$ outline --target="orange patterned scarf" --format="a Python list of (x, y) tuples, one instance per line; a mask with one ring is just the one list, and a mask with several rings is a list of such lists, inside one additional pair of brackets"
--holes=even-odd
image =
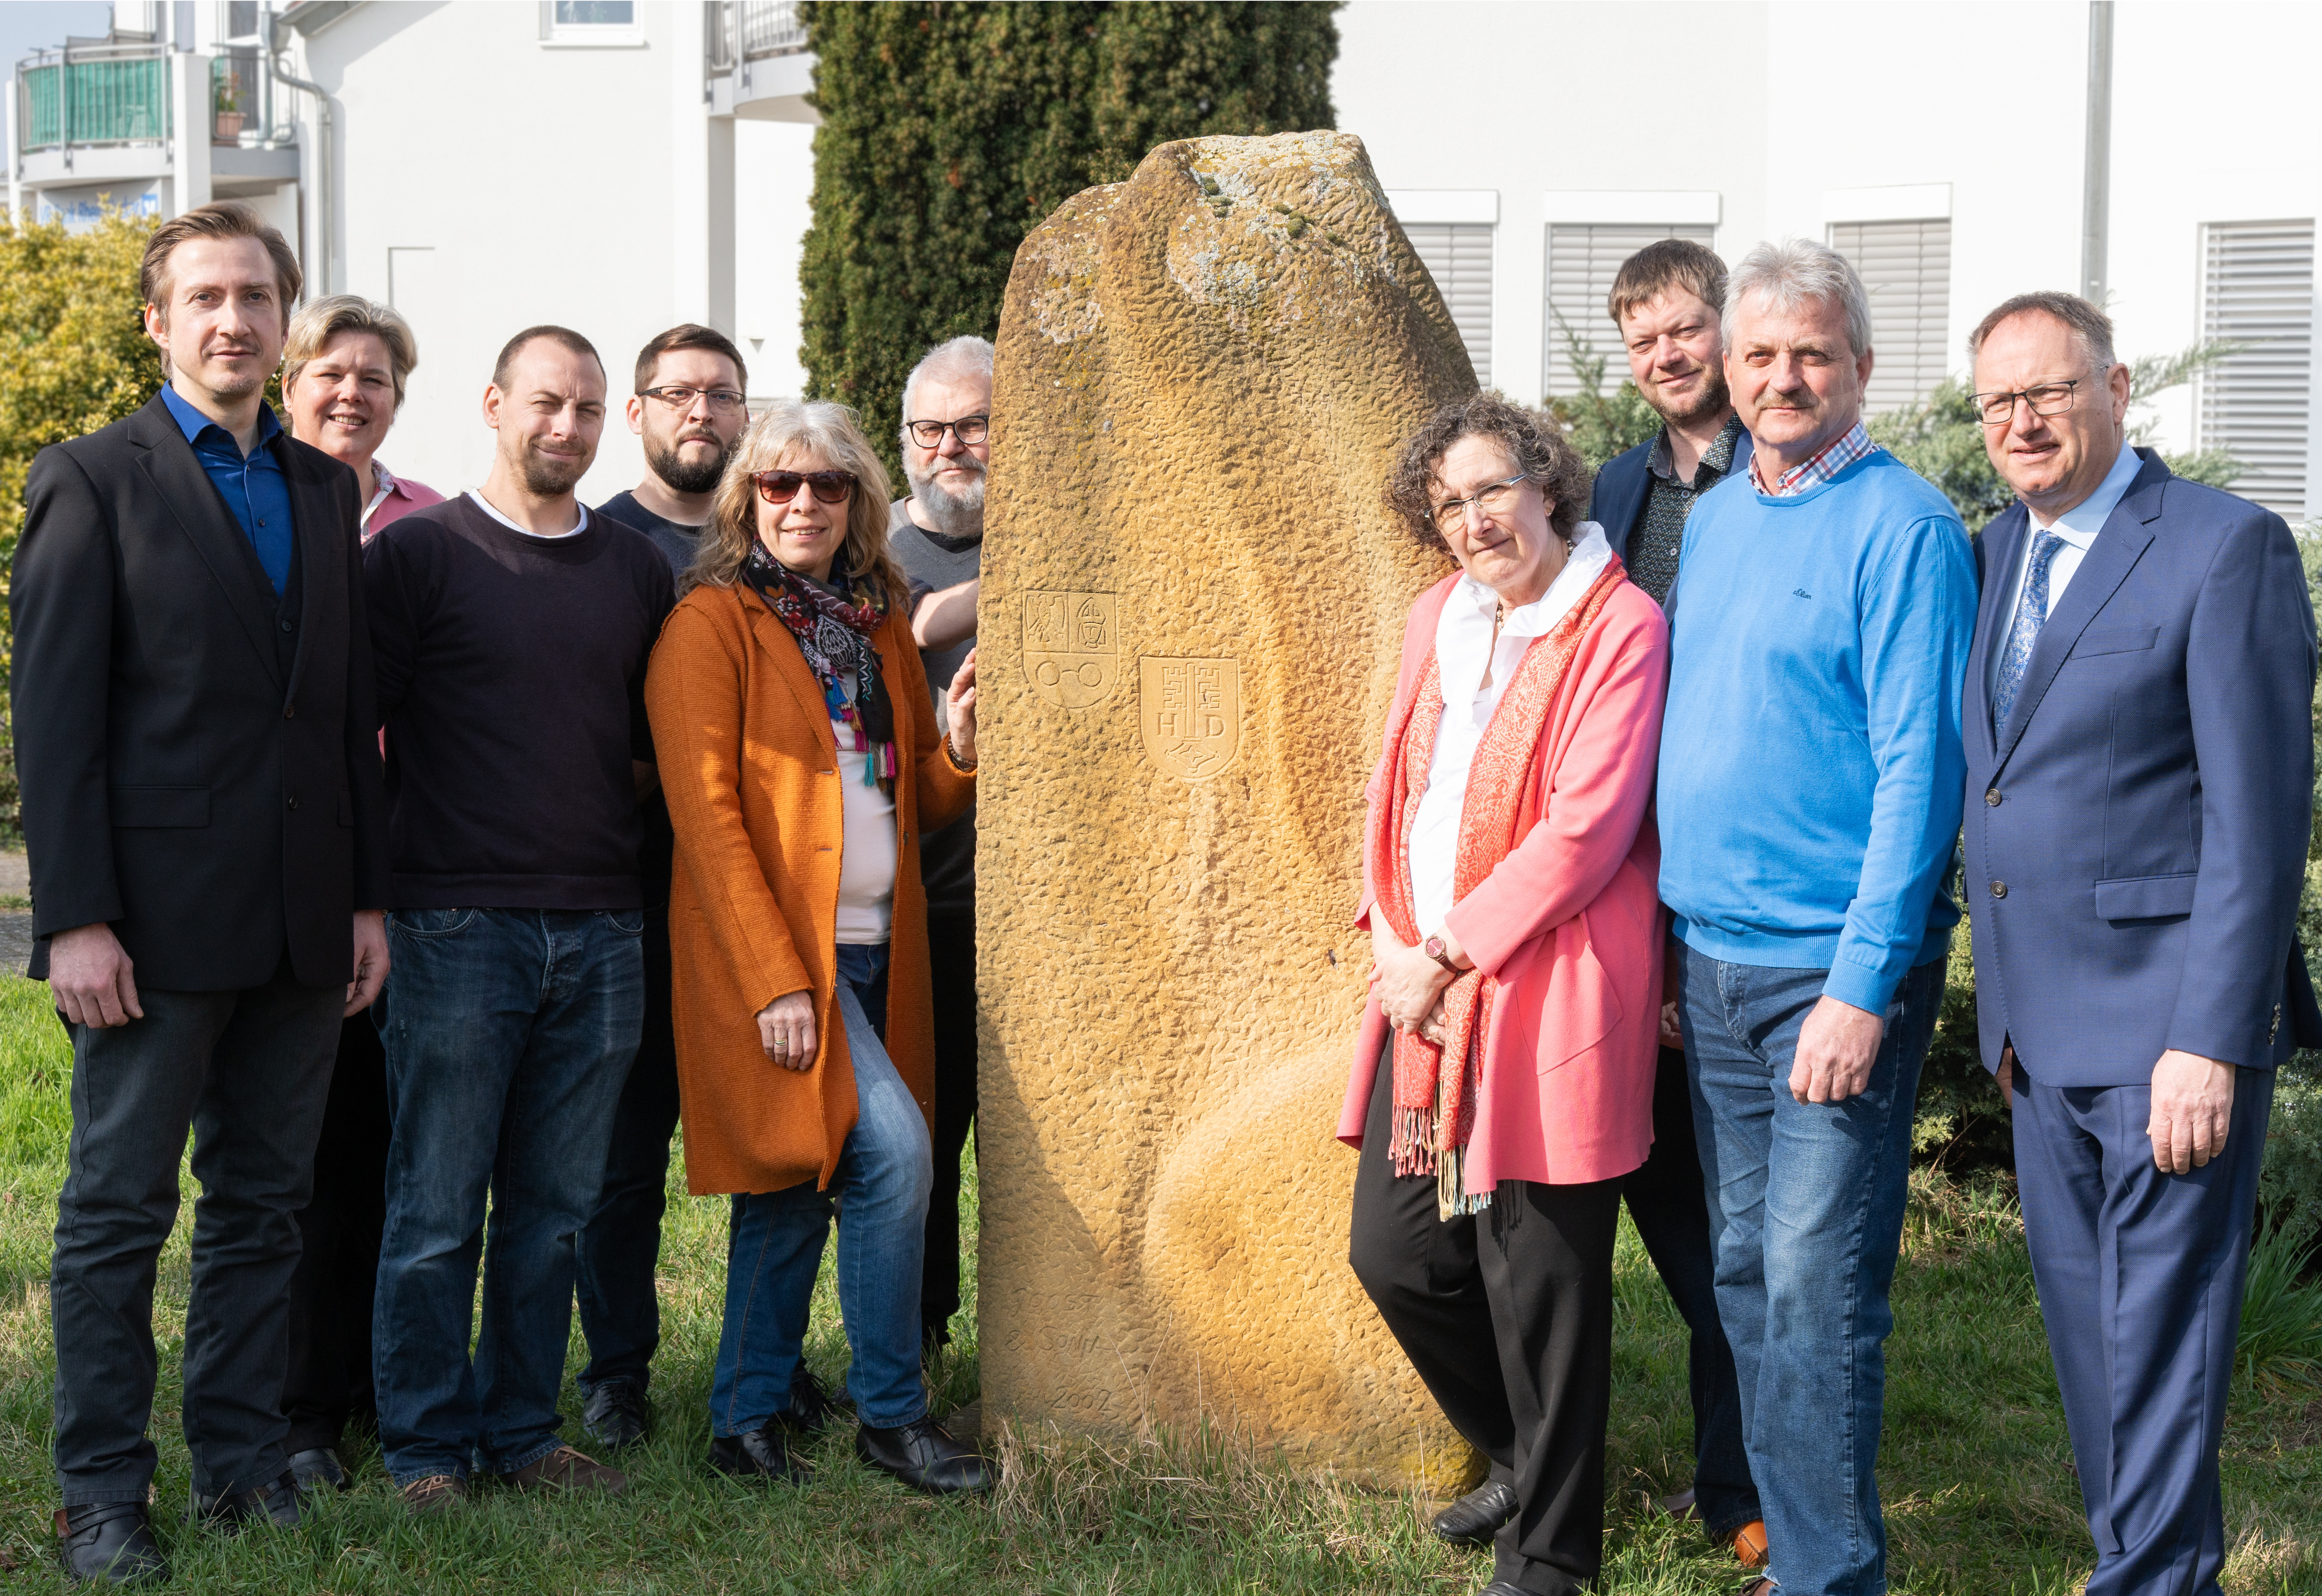
[[(1454, 879), (1454, 901), (1467, 895), (1513, 847), (1522, 816), (1538, 812), (1541, 798), (1535, 774), (1539, 739), (1581, 640), (1624, 576), (1623, 562), (1614, 556), (1570, 613), (1527, 648), (1493, 714), (1469, 770), (1461, 816)], [(1480, 1072), (1496, 980), (1473, 969), (1454, 980), (1441, 995), (1446, 1041), (1440, 1047), (1409, 1031), (1394, 1033), (1391, 1163), (1397, 1175), (1437, 1174), (1440, 1218), (1479, 1211), (1492, 1195), (1462, 1189), (1463, 1154), (1472, 1135)], [(1367, 841), (1372, 878), (1389, 926), (1406, 946), (1420, 943), (1407, 844), (1427, 780), (1445, 703), (1436, 654), (1431, 648), (1419, 689), (1385, 734), (1392, 789)], [(1440, 1067), (1447, 1053), (1461, 1062), (1457, 1069)]]

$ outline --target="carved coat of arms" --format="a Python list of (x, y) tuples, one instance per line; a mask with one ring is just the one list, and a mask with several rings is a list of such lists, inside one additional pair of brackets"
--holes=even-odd
[(1146, 656), (1139, 660), (1139, 724), (1146, 752), (1163, 771), (1187, 781), (1207, 780), (1229, 767), (1238, 750), (1242, 707), (1237, 660)]
[(1110, 695), (1118, 675), (1118, 638), (1116, 596), (1107, 593), (1032, 590), (1024, 595), (1022, 651), (1027, 676), (1036, 694), (1047, 702), (1075, 709), (1091, 707)]

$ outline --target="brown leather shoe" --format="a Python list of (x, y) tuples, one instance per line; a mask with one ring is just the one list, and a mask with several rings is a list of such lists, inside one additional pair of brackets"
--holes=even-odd
[(507, 1476), (509, 1482), (520, 1491), (586, 1491), (617, 1496), (626, 1492), (628, 1482), (623, 1472), (600, 1464), (569, 1446), (560, 1446), (551, 1453)]
[(468, 1495), (466, 1481), (457, 1476), (449, 1474), (432, 1474), (413, 1481), (399, 1489), (406, 1509), (416, 1518), (432, 1517), (448, 1512), (464, 1503)]
[(1777, 1596), (1778, 1587), (1770, 1578), (1761, 1577), (1752, 1580), (1739, 1591), (1739, 1596)]
[(1736, 1557), (1745, 1568), (1765, 1567), (1768, 1560), (1768, 1541), (1765, 1522), (1761, 1519), (1744, 1524), (1732, 1537), (1732, 1546)]

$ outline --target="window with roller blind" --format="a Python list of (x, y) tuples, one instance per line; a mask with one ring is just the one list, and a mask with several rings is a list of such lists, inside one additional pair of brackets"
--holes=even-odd
[(1494, 226), (1488, 223), (1406, 223), (1403, 231), (1433, 279), (1458, 330), (1480, 386), (1490, 387), (1492, 382), (1491, 347)]
[(2244, 348), (2197, 377), (2198, 447), (2226, 451), (2241, 468), (2230, 489), (2295, 521), (2305, 515), (2308, 497), (2315, 275), (2315, 222), (2310, 220), (2208, 224), (2202, 228), (2202, 338), (2243, 343)]
[(1871, 309), (1874, 369), (1866, 396), (1865, 411), (1874, 415), (1901, 407), (1927, 395), (1946, 376), (1951, 224), (1948, 219), (1832, 223), (1828, 244), (1852, 263), (1866, 286)]
[(1625, 350), (1606, 310), (1606, 300), (1621, 265), (1633, 253), (1662, 239), (1679, 238), (1712, 246), (1714, 228), (1705, 223), (1660, 226), (1630, 223), (1553, 223), (1549, 229), (1543, 362), (1545, 393), (1551, 397), (1578, 395), (1583, 388), (1574, 365), (1574, 342), (1583, 360), (1603, 357), (1602, 390), (1612, 394), (1628, 377)]

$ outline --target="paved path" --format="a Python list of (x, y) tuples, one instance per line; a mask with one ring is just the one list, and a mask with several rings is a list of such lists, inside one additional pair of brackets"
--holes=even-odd
[[(0, 969), (17, 976), (24, 973), (32, 949), (32, 917), (29, 911), (0, 909)], [(0, 895), (25, 896), (29, 891), (29, 876), (26, 857), (21, 851), (0, 852)]]

